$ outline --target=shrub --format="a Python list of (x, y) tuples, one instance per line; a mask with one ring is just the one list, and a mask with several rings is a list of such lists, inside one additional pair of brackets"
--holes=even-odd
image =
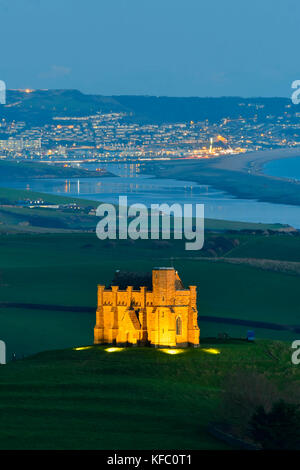
[(255, 441), (261, 445), (263, 449), (270, 449), (293, 450), (300, 449), (300, 418), (298, 405), (290, 403), (281, 400), (273, 404), (272, 408), (268, 413), (263, 406), (258, 407), (252, 417), (250, 424), (251, 435)]

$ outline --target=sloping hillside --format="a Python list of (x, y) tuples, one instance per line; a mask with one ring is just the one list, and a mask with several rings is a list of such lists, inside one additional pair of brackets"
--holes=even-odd
[[(227, 446), (208, 434), (207, 424), (215, 418), (222, 392), (222, 380), (231, 370), (246, 370), (265, 371), (273, 381), (284, 377), (286, 385), (300, 376), (296, 367), (291, 365), (289, 349), (284, 343), (263, 341), (255, 344), (239, 341), (221, 344), (202, 344), (202, 348), (185, 350), (181, 354), (169, 355), (158, 349), (130, 348), (110, 352), (104, 347), (95, 347), (47, 352), (0, 367), (0, 412), (1, 418), (0, 449), (198, 449), (221, 449)], [(218, 349), (219, 354), (212, 354), (211, 348)]]

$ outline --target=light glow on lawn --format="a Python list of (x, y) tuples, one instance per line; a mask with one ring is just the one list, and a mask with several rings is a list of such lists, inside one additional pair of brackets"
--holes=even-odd
[(111, 347), (110, 348), (106, 348), (105, 351), (109, 353), (118, 352), (123, 350), (125, 348)]
[(160, 349), (158, 350), (166, 354), (173, 355), (182, 354), (180, 353), (186, 352), (182, 349)]
[(202, 348), (202, 352), (203, 351), (210, 354), (219, 354), (221, 353), (220, 350), (212, 348), (206, 348), (208, 349)]

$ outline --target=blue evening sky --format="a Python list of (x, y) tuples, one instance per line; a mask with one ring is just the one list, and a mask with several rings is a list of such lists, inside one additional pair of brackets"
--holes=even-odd
[(143, 94), (177, 96), (291, 96), (291, 81), (300, 79), (299, 40), (300, 0), (68, 0), (0, 0), (0, 80), (5, 80), (8, 88), (75, 88), (87, 93), (112, 94)]

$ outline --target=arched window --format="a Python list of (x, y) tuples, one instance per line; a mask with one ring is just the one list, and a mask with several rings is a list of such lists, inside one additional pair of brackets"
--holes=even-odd
[(182, 333), (182, 322), (181, 317), (177, 317), (176, 322), (176, 335), (181, 335)]

